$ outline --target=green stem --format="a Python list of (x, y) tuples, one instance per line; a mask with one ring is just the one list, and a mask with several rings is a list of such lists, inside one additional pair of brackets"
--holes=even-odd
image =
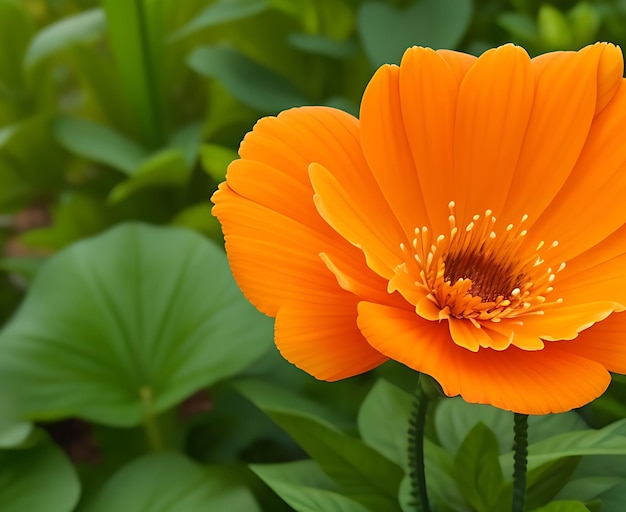
[(524, 414), (514, 413), (514, 475), (513, 473), (514, 482), (512, 512), (523, 512), (526, 492), (526, 479), (528, 446), (528, 416)]
[(151, 387), (143, 386), (139, 391), (143, 406), (143, 425), (147, 440), (150, 447), (153, 452), (157, 452), (163, 449), (163, 442), (156, 415), (155, 414), (153, 406), (153, 396)]
[(416, 512), (430, 512), (430, 508), (428, 500), (425, 476), (424, 455), (424, 437), (426, 416), (429, 400), (428, 396), (420, 382), (416, 391), (414, 407), (409, 424), (409, 473), (411, 478), (413, 502)]

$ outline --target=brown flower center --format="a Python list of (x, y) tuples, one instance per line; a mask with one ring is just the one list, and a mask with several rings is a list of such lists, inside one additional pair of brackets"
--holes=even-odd
[[(556, 268), (548, 266), (545, 261), (545, 254), (558, 244), (554, 242), (547, 246), (542, 242), (531, 252), (524, 247), (527, 231), (522, 228), (528, 217), (522, 217), (517, 227), (511, 224), (499, 232), (495, 229), (496, 219), (489, 209), (482, 215), (475, 215), (463, 230), (456, 225), (455, 206), (452, 201), (449, 205), (449, 219), (450, 231), (448, 235), (441, 234), (434, 241), (427, 227), (416, 229), (411, 248), (403, 247), (406, 252), (410, 252), (418, 266), (419, 279), (414, 284), (426, 289), (427, 296), (441, 311), (441, 319), (447, 316), (470, 319), (474, 322), (485, 320), (498, 322), (505, 318), (517, 317), (523, 314), (543, 314), (546, 307), (560, 303), (561, 299), (548, 301), (548, 297), (553, 291), (552, 284), (557, 273), (565, 267), (563, 262)], [(410, 272), (409, 267), (405, 266), (406, 271)]]

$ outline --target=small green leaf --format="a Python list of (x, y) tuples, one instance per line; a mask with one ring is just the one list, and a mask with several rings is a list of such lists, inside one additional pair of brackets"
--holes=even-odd
[(180, 149), (173, 148), (163, 150), (151, 156), (141, 163), (129, 179), (118, 184), (111, 192), (108, 199), (114, 204), (125, 199), (138, 190), (148, 187), (162, 186), (168, 186), (179, 187), (184, 185), (188, 180), (191, 170), (187, 165), (185, 158), (185, 154)]
[(574, 40), (577, 46), (587, 44), (595, 39), (602, 20), (600, 14), (595, 6), (581, 0), (566, 14), (570, 22)]
[(110, 512), (114, 510), (138, 512), (180, 512), (217, 511), (233, 511), (260, 512), (260, 509), (249, 491), (238, 483), (219, 467), (204, 468), (200, 466), (178, 453), (164, 452), (143, 457), (135, 460), (118, 471), (106, 484), (89, 506), (85, 507), (85, 512)]
[(57, 119), (54, 124), (54, 133), (58, 140), (67, 150), (89, 159), (112, 167), (129, 175), (133, 174), (135, 171), (148, 156), (148, 152), (138, 144), (119, 133), (111, 129), (84, 119), (62, 116)]
[(212, 205), (209, 202), (192, 205), (180, 211), (170, 222), (171, 225), (176, 226), (189, 228), (204, 234), (217, 241), (222, 238), (221, 224), (212, 214)]
[(0, 5), (0, 74), (2, 85), (0, 92), (0, 97), (7, 99), (16, 106), (18, 111), (24, 108), (24, 102), (28, 97), (23, 72), (23, 56), (36, 29), (36, 24), (28, 5), (21, 0), (1, 0)]
[(136, 426), (143, 418), (148, 407), (156, 414), (161, 413), (202, 387), (236, 374), (261, 355), (272, 343), (271, 322), (256, 311), (242, 296), (231, 277), (223, 250), (194, 232), (175, 228), (160, 228), (128, 223), (71, 246), (47, 261), (34, 279), (27, 296), (14, 318), (0, 335), (0, 389), (11, 389), (12, 406), (20, 416), (36, 419), (53, 419), (76, 416), (113, 426)]
[(67, 17), (47, 26), (37, 33), (30, 44), (25, 57), (25, 66), (29, 68), (51, 55), (75, 44), (94, 41), (103, 35), (106, 24), (104, 13), (101, 8), (95, 8)]
[(297, 33), (289, 35), (288, 39), (289, 43), (295, 48), (307, 53), (317, 54), (339, 59), (346, 59), (351, 57), (355, 54), (357, 49), (356, 44), (352, 41), (339, 41), (325, 36)]
[(556, 501), (549, 504), (543, 507), (539, 508), (533, 510), (533, 512), (589, 512), (589, 510), (583, 503), (579, 501), (568, 500), (566, 501)]
[(170, 36), (170, 41), (176, 40), (189, 35), (200, 30), (213, 26), (253, 16), (262, 12), (268, 8), (268, 0), (218, 0), (210, 5), (183, 27)]
[(358, 27), (365, 51), (375, 68), (387, 63), (399, 63), (403, 53), (409, 47), (416, 45), (427, 46), (435, 49), (456, 47), (468, 28), (472, 14), (472, 0), (420, 0), (401, 10), (382, 2), (367, 2), (362, 4), (359, 10), (357, 19)]
[(513, 36), (527, 43), (537, 43), (538, 35), (537, 27), (535, 21), (527, 15), (516, 12), (504, 12), (497, 17), (497, 23), (506, 30)]
[(218, 183), (222, 182), (225, 178), (227, 166), (233, 161), (238, 158), (237, 152), (229, 148), (213, 144), (206, 144), (201, 147), (201, 156), (202, 166), (207, 173)]
[(540, 7), (537, 20), (538, 32), (541, 40), (546, 49), (553, 50), (558, 49), (571, 48), (573, 44), (573, 37), (572, 32), (569, 26), (568, 21), (561, 11), (551, 5), (545, 4)]
[(343, 494), (364, 505), (373, 512), (386, 512), (399, 511), (397, 493), (403, 473), (399, 466), (393, 463), (360, 440), (346, 435), (331, 424), (321, 419), (325, 414), (316, 414), (312, 411), (320, 410), (313, 405), (302, 406), (298, 396), (276, 387), (273, 393), (270, 385), (261, 386), (251, 381), (238, 383), (235, 388), (265, 412), (299, 444), (319, 465), (324, 472), (337, 483)]
[(80, 490), (80, 484), (72, 466), (61, 449), (45, 438), (29, 450), (0, 450), (0, 509), (4, 512), (20, 512), (42, 510), (48, 512), (71, 512), (78, 501)]
[(314, 461), (306, 460), (290, 463), (266, 465), (255, 464), (250, 467), (266, 484), (297, 512), (366, 512), (370, 510), (357, 502), (342, 494), (336, 484), (330, 480)]
[(358, 420), (359, 431), (363, 440), (400, 466), (405, 468), (407, 463), (408, 428), (413, 399), (411, 395), (384, 380), (378, 380), (363, 402), (359, 411)]
[(269, 69), (258, 64), (234, 49), (226, 47), (199, 47), (191, 54), (188, 60), (190, 67), (202, 75), (217, 79), (228, 89), (231, 94), (244, 104), (264, 113), (276, 113), (291, 107), (304, 105), (309, 103), (289, 81)]
[(462, 492), (472, 506), (480, 512), (489, 512), (495, 510), (494, 506), (504, 484), (504, 480), (498, 457), (499, 453), (498, 442), (493, 432), (484, 424), (480, 422), (468, 433), (455, 457), (456, 473), (456, 480)]

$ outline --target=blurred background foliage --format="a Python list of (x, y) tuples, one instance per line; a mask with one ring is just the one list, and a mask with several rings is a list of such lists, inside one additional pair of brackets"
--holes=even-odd
[[(271, 322), (254, 311), (238, 293), (226, 266), (219, 226), (211, 214), (209, 200), (245, 134), (259, 117), (300, 105), (325, 104), (357, 114), (361, 95), (377, 65), (399, 61), (405, 48), (414, 44), (477, 53), (506, 42), (521, 44), (533, 55), (551, 50), (576, 49), (601, 39), (625, 46), (626, 0), (78, 0), (0, 0), (0, 288), (0, 318), (5, 326), (0, 335), (0, 511), (212, 511), (410, 511), (403, 443), (415, 374), (392, 362), (365, 376), (334, 384), (319, 383), (283, 361), (272, 346)], [(617, 376), (607, 394), (583, 410), (540, 424), (536, 450), (540, 456), (530, 477), (530, 508), (549, 511), (620, 510), (626, 500), (626, 427), (626, 379)], [(506, 459), (510, 442), (504, 413), (451, 401), (438, 409), (427, 448), (430, 485), (439, 510), (498, 510), (511, 491)]]

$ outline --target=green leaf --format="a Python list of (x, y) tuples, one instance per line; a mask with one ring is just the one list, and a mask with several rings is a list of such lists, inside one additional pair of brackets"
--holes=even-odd
[(516, 12), (504, 12), (497, 17), (497, 23), (506, 30), (513, 36), (527, 43), (537, 43), (538, 35), (537, 27), (535, 21), (527, 15)]
[(93, 41), (101, 37), (105, 30), (106, 22), (104, 13), (99, 7), (81, 12), (75, 15), (67, 17), (47, 26), (37, 33), (31, 42), (26, 53), (24, 65), (29, 68), (53, 54), (76, 44)]
[(48, 512), (71, 512), (78, 501), (80, 490), (80, 485), (74, 470), (61, 449), (46, 439), (29, 450), (0, 450), (0, 509), (4, 512), (21, 512), (41, 510)]
[(17, 111), (24, 113), (28, 94), (24, 80), (22, 64), (23, 57), (30, 40), (36, 29), (36, 25), (27, 5), (21, 0), (0, 0), (0, 99), (7, 99), (17, 107)]
[(577, 46), (586, 44), (594, 40), (602, 20), (600, 14), (595, 6), (583, 1), (579, 1), (567, 14), (573, 35), (574, 40)]
[(221, 223), (212, 214), (212, 205), (207, 202), (192, 205), (180, 211), (169, 223), (174, 226), (185, 227), (202, 233), (208, 236), (215, 241), (222, 239)]
[(236, 389), (264, 411), (300, 445), (319, 465), (322, 470), (339, 485), (342, 493), (373, 511), (387, 512), (398, 511), (397, 493), (403, 472), (398, 466), (358, 439), (348, 436), (323, 419), (324, 413), (316, 414), (317, 407), (312, 404), (302, 406), (299, 397), (279, 388), (252, 381), (245, 381), (236, 383)]
[(291, 463), (266, 465), (254, 464), (250, 468), (275, 492), (289, 505), (297, 512), (367, 512), (369, 509), (342, 494), (335, 483), (329, 479), (313, 460), (305, 460)]
[(589, 510), (583, 503), (579, 501), (568, 500), (566, 501), (556, 501), (549, 504), (543, 507), (535, 509), (533, 512), (589, 512)]
[(76, 416), (113, 426), (137, 426), (149, 409), (155, 413), (163, 412), (200, 388), (237, 373), (261, 355), (271, 344), (271, 322), (253, 309), (240, 293), (230, 275), (223, 251), (196, 233), (176, 228), (159, 228), (138, 224), (119, 226), (91, 239), (81, 241), (48, 260), (38, 273), (14, 319), (0, 335), (0, 388), (11, 389), (16, 411), (29, 418), (48, 419)]
[(573, 35), (566, 18), (562, 12), (555, 7), (545, 4), (540, 7), (537, 20), (538, 34), (545, 48), (549, 50), (564, 49), (570, 49), (573, 44)]
[(206, 144), (201, 147), (201, 156), (202, 166), (207, 173), (218, 183), (222, 182), (225, 178), (227, 167), (232, 161), (238, 158), (238, 153), (230, 148), (213, 144)]
[(85, 512), (110, 512), (114, 510), (138, 512), (197, 512), (203, 510), (261, 512), (250, 492), (227, 475), (221, 467), (203, 468), (178, 453), (165, 452), (150, 455), (137, 459), (124, 467), (111, 478), (89, 506), (85, 507)]
[(498, 499), (504, 480), (498, 457), (499, 453), (498, 443), (494, 434), (484, 423), (480, 422), (468, 433), (455, 457), (456, 473), (456, 480), (462, 492), (472, 506), (480, 512), (489, 512), (495, 510), (494, 506)]
[[(458, 450), (466, 435), (477, 423), (482, 422), (492, 430), (496, 436), (501, 453), (507, 453), (511, 450), (513, 431), (513, 417), (511, 413), (488, 405), (470, 404), (459, 397), (444, 400), (440, 402), (435, 412), (434, 422), (438, 438), (442, 446), (451, 453), (455, 454)], [(575, 412), (570, 412), (556, 415), (529, 416), (529, 443), (534, 443), (561, 433), (586, 429), (587, 425)]]
[(199, 47), (191, 54), (188, 60), (190, 67), (204, 76), (214, 78), (221, 82), (233, 96), (246, 105), (264, 113), (276, 113), (291, 107), (304, 105), (309, 103), (296, 89), (292, 84), (280, 75), (256, 63), (234, 49), (226, 47)]
[(626, 480), (623, 478), (600, 476), (595, 477), (575, 478), (565, 485), (559, 496), (560, 499), (575, 499), (590, 503), (596, 500), (601, 500), (601, 512), (623, 512), (624, 506), (626, 502)]
[(165, 141), (164, 125), (165, 127), (162, 80), (158, 72), (163, 58), (163, 28), (160, 26), (163, 2), (139, 0), (102, 0), (102, 6), (106, 14), (109, 42), (116, 61), (119, 80), (127, 106), (131, 111), (136, 122), (144, 145), (151, 148), (161, 147)]
[(384, 380), (378, 380), (363, 402), (359, 411), (358, 420), (359, 431), (364, 441), (401, 467), (406, 468), (407, 462), (408, 436), (408, 428), (413, 399), (410, 394)]
[(456, 47), (468, 28), (472, 15), (472, 0), (420, 0), (404, 9), (399, 9), (381, 2), (367, 2), (361, 5), (357, 19), (358, 27), (365, 51), (375, 68), (387, 63), (399, 63), (405, 50), (414, 45), (428, 46), (435, 49)]
[(138, 190), (148, 187), (162, 186), (168, 186), (179, 187), (185, 185), (189, 177), (191, 170), (187, 165), (183, 151), (175, 148), (163, 150), (151, 156), (141, 163), (137, 169), (132, 174), (131, 178), (118, 184), (111, 192), (108, 199), (114, 204), (125, 199)]
[(177, 148), (183, 151), (187, 167), (193, 168), (197, 160), (200, 146), (202, 140), (203, 126), (203, 122), (192, 122), (182, 126), (172, 136), (169, 145), (174, 148)]
[(75, 118), (67, 116), (61, 116), (54, 123), (54, 133), (59, 143), (69, 151), (99, 163), (107, 165), (126, 174), (131, 175), (148, 156), (148, 152), (138, 144), (119, 133), (111, 129), (84, 119)]
[(352, 41), (339, 41), (325, 36), (296, 33), (288, 36), (288, 42), (295, 48), (307, 53), (317, 54), (339, 59), (346, 59), (351, 57), (355, 54), (357, 49), (356, 44)]
[(170, 38), (171, 41), (176, 40), (189, 35), (200, 30), (213, 26), (249, 17), (253, 16), (262, 12), (268, 8), (268, 0), (218, 0), (210, 5), (183, 27), (175, 32)]

